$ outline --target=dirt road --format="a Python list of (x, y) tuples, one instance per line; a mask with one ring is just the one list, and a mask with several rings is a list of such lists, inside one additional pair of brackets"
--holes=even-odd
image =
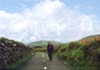
[(59, 60), (55, 57), (54, 56), (52, 61), (50, 61), (49, 62), (48, 57), (46, 53), (35, 53), (37, 54), (33, 56), (32, 59), (27, 62), (19, 67), (18, 70), (69, 70), (67, 65), (63, 64), (63, 62)]

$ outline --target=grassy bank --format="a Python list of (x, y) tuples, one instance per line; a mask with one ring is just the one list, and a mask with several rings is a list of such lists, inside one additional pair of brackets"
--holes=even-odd
[(36, 52), (46, 52), (48, 50), (45, 48), (33, 48), (33, 51)]
[(60, 47), (57, 52), (57, 56), (61, 59), (68, 63), (73, 69), (74, 70), (100, 70), (100, 41), (94, 40), (96, 41), (92, 41), (92, 42), (87, 44), (83, 44), (78, 42), (72, 42), (68, 44), (65, 44)]

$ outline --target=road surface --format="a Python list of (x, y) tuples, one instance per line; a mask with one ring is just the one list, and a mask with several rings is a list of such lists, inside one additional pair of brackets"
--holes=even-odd
[(18, 70), (71, 70), (67, 68), (69, 67), (63, 63), (63, 62), (59, 60), (55, 57), (54, 57), (52, 61), (49, 61), (46, 53), (35, 53), (37, 54), (33, 56), (32, 59), (27, 62), (19, 67)]

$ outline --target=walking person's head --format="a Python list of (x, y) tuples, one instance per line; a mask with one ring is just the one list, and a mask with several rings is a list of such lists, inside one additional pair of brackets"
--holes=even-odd
[(50, 43), (49, 41), (47, 46), (48, 50), (53, 50), (53, 46), (51, 42)]

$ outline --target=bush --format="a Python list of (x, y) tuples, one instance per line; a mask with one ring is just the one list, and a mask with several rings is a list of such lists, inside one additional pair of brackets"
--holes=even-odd
[(57, 53), (59, 57), (63, 59), (69, 63), (72, 67), (74, 67), (75, 70), (100, 70), (100, 41), (96, 40), (94, 41), (90, 42), (92, 43), (84, 44), (84, 46), (81, 42), (81, 44), (78, 42), (70, 42), (69, 45), (68, 43), (66, 47), (66, 45), (61, 46), (61, 47), (58, 51)]

